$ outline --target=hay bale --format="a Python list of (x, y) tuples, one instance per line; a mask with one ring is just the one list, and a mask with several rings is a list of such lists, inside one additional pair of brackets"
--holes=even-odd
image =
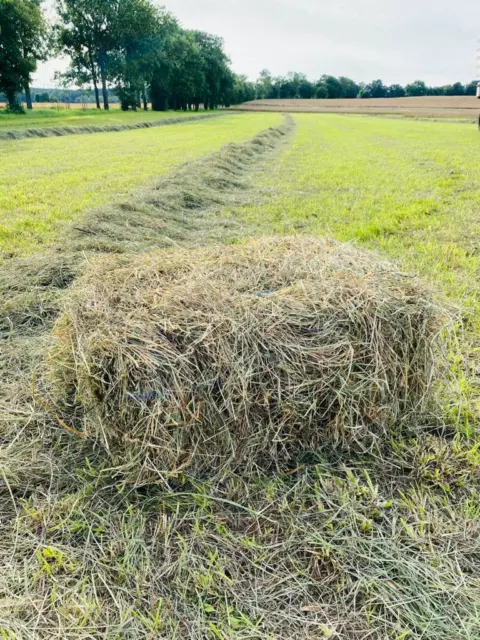
[(225, 469), (278, 466), (289, 462), (298, 451), (329, 440), (348, 442), (381, 437), (393, 427), (421, 411), (432, 396), (431, 383), (435, 375), (435, 345), (444, 316), (423, 286), (373, 255), (325, 239), (298, 237), (258, 239), (245, 245), (188, 250), (165, 250), (141, 257), (111, 256), (95, 261), (75, 287), (62, 319), (56, 325), (58, 343), (50, 357), (50, 371), (57, 404), (69, 411), (72, 424), (102, 442), (122, 470), (144, 479), (155, 473), (176, 473), (180, 468), (214, 474)]

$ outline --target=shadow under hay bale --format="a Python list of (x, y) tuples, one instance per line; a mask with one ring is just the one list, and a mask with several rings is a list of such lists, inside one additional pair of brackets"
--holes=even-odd
[(229, 469), (278, 468), (289, 464), (297, 452), (331, 441), (370, 443), (426, 409), (434, 394), (432, 386), (441, 357), (438, 337), (446, 317), (423, 286), (373, 255), (324, 239), (299, 236), (256, 240), (245, 245), (191, 250), (162, 251), (139, 257), (111, 256), (95, 261), (74, 288), (64, 314), (56, 326), (57, 344), (50, 355), (48, 377), (56, 404), (70, 423), (104, 445), (118, 469), (138, 483), (187, 469), (193, 473), (217, 474)]

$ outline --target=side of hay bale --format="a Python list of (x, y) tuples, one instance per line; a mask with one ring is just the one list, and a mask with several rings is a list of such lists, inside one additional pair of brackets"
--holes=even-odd
[(57, 406), (91, 437), (101, 441), (119, 467), (139, 480), (184, 469), (213, 474), (229, 469), (287, 465), (298, 452), (328, 441), (371, 441), (423, 411), (432, 398), (432, 382), (435, 377), (438, 335), (445, 317), (426, 289), (374, 256), (328, 240), (302, 236), (260, 239), (241, 246), (159, 252), (136, 258), (112, 256), (93, 262), (87, 274), (79, 280), (56, 331), (58, 343), (50, 357), (50, 379)]

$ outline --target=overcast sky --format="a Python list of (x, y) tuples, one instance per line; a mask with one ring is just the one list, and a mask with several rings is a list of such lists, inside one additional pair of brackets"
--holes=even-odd
[[(468, 81), (476, 77), (476, 54), (480, 32), (480, 0), (168, 0), (163, 4), (179, 18), (184, 27), (203, 30), (223, 36), (226, 50), (232, 61), (234, 70), (255, 79), (263, 68), (267, 68), (276, 76), (292, 71), (303, 71), (314, 81), (324, 73), (349, 76), (358, 81), (369, 81), (380, 77), (387, 83), (404, 83), (421, 78), (429, 84), (446, 84), (457, 80)], [(53, 71), (66, 66), (64, 61), (51, 61), (40, 65), (34, 80), (36, 86), (53, 86)]]

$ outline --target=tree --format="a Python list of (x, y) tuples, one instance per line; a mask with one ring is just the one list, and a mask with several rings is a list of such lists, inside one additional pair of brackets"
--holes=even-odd
[(73, 82), (81, 87), (93, 83), (96, 105), (100, 109), (100, 100), (98, 84), (99, 73), (97, 44), (94, 40), (94, 35), (90, 27), (87, 16), (83, 11), (82, 7), (66, 0), (57, 0), (57, 12), (61, 21), (55, 28), (58, 51), (70, 57), (70, 64), (68, 70), (62, 74), (56, 74), (56, 80), (61, 81), (68, 86)]
[(170, 13), (162, 13), (158, 27), (157, 45), (153, 59), (151, 76), (150, 81), (150, 92), (152, 104), (152, 109), (156, 111), (163, 111), (168, 109), (171, 95), (171, 84), (175, 68), (173, 54), (175, 39), (179, 37), (181, 30), (176, 19)]
[(474, 96), (476, 95), (477, 91), (477, 87), (479, 83), (479, 82), (475, 80), (473, 81), (472, 81), (466, 85), (465, 86), (464, 91), (465, 95)]
[(438, 86), (436, 87), (428, 87), (427, 90), (427, 95), (432, 96), (440, 96), (445, 95), (446, 86)]
[(10, 109), (16, 110), (16, 93), (24, 89), (26, 95), (27, 107), (32, 109), (32, 102), (30, 92), (30, 79), (37, 66), (37, 61), (45, 57), (47, 49), (47, 26), (42, 13), (39, 0), (0, 0), (0, 90), (5, 93)]
[(388, 90), (382, 81), (383, 80), (378, 79), (373, 81), (366, 85), (360, 90), (359, 95), (360, 98), (383, 98), (388, 96)]
[(110, 75), (116, 86), (116, 92), (124, 106), (136, 108), (142, 98), (144, 110), (148, 109), (146, 86), (151, 80), (157, 52), (160, 45), (160, 30), (163, 16), (169, 17), (166, 11), (157, 9), (149, 0), (124, 0), (119, 5), (119, 11), (117, 19), (117, 39), (115, 59), (115, 65), (110, 67)]
[(237, 105), (254, 100), (256, 96), (257, 87), (255, 83), (249, 82), (246, 76), (240, 76), (232, 73), (232, 84), (230, 90), (227, 94), (226, 98), (225, 106)]
[(389, 86), (387, 90), (387, 97), (393, 98), (404, 97), (405, 97), (405, 90), (401, 85), (397, 84), (392, 84), (394, 85)]
[(263, 69), (260, 73), (259, 77), (256, 83), (256, 95), (257, 99), (271, 99), (275, 97), (274, 82), (272, 75), (267, 69)]
[(201, 63), (205, 81), (204, 104), (204, 108), (215, 109), (223, 101), (225, 88), (228, 84), (231, 72), (229, 67), (230, 61), (224, 50), (224, 43), (222, 38), (205, 32), (197, 31), (192, 31), (196, 43), (200, 49), (203, 63)]
[(328, 94), (327, 89), (327, 88), (324, 83), (319, 83), (316, 85), (315, 92), (315, 98), (320, 99), (326, 99)]
[(46, 92), (39, 94), (37, 93), (35, 97), (35, 102), (40, 103), (46, 103), (50, 102), (50, 97), (48, 93)]
[(445, 88), (445, 95), (454, 96), (466, 95), (465, 94), (465, 89), (462, 83), (461, 82), (457, 82)]
[(360, 88), (358, 84), (350, 78), (341, 76), (339, 79), (339, 82), (342, 88), (342, 97), (352, 99), (357, 98)]
[(343, 88), (341, 82), (336, 77), (329, 75), (323, 75), (320, 79), (319, 83), (317, 83), (317, 88), (320, 83), (325, 87), (327, 95), (325, 96), (329, 99), (337, 99), (343, 97)]
[(134, 43), (141, 43), (144, 38), (150, 38), (155, 28), (156, 16), (156, 8), (147, 0), (57, 0), (57, 10), (60, 20), (57, 30), (59, 34), (59, 42), (63, 52), (71, 56), (72, 62), (69, 71), (70, 77), (79, 79), (79, 84), (84, 84), (87, 77), (91, 80), (98, 94), (97, 79), (101, 80), (104, 109), (109, 110), (108, 83), (125, 73), (126, 66), (125, 59), (129, 54), (133, 55)]
[(406, 95), (410, 97), (423, 96), (427, 95), (427, 88), (425, 82), (417, 80), (410, 84), (405, 87)]
[[(203, 68), (204, 60), (201, 50), (196, 41), (194, 33), (188, 32), (180, 32), (173, 41), (172, 54), (174, 65), (170, 88), (171, 100), (171, 105), (175, 110), (180, 109), (185, 111), (194, 104), (197, 111), (203, 95), (208, 92), (206, 78)], [(219, 87), (216, 95), (220, 94)]]

